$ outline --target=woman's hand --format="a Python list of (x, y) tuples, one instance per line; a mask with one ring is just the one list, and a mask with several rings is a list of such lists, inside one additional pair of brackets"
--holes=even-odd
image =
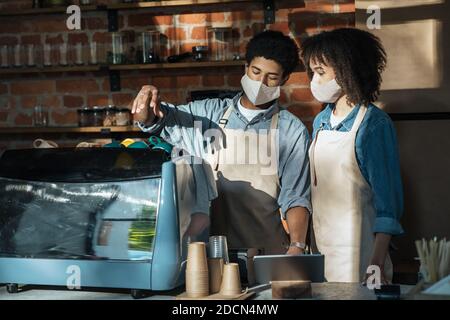
[[(375, 236), (374, 247), (370, 264), (371, 265), (379, 267), (380, 271), (380, 285), (384, 285), (389, 284), (389, 282), (386, 277), (384, 267), (386, 259), (388, 255), (389, 244), (391, 239), (391, 234), (377, 233)], [(363, 283), (365, 286), (369, 277), (374, 275), (370, 273), (366, 273), (366, 277)], [(377, 281), (379, 279), (374, 279)]]
[[(378, 287), (378, 283), (377, 283), (379, 280), (379, 285), (385, 285), (390, 284), (385, 275), (384, 267), (384, 263), (382, 264), (378, 264), (372, 263), (371, 266), (375, 266), (379, 268), (380, 270), (380, 278), (378, 279), (375, 278), (375, 282), (374, 284), (372, 279), (370, 282), (372, 282), (369, 284), (373, 284)], [(362, 284), (365, 286), (367, 285), (367, 280), (368, 282), (369, 277), (373, 277), (376, 273), (370, 273), (366, 272), (365, 278)]]

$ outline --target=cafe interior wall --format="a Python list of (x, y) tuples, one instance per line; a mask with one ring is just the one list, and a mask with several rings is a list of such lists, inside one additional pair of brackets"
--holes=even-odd
[[(392, 240), (396, 248), (392, 253), (398, 272), (410, 273), (418, 271), (418, 262), (414, 260), (417, 254), (413, 241), (422, 238), (445, 237), (450, 238), (450, 199), (449, 195), (450, 179), (450, 118), (450, 43), (446, 41), (450, 32), (450, 0), (389, 0), (382, 1), (356, 0), (356, 26), (371, 32), (380, 37), (387, 51), (388, 63), (383, 79), (381, 94), (377, 105), (390, 114), (402, 114), (404, 121), (394, 120), (398, 138), (401, 170), (404, 192), (404, 212), (401, 222), (406, 234)], [(367, 9), (369, 5), (380, 7), (380, 29), (369, 29)]]
[[(152, 84), (160, 88), (162, 99), (176, 104), (185, 103), (189, 100), (191, 90), (239, 90), (243, 67), (222, 69), (192, 69), (141, 71), (121, 71), (121, 91), (111, 92), (107, 72), (51, 73), (3, 75), (0, 68), (0, 127), (31, 127), (33, 108), (39, 102), (49, 109), (49, 126), (77, 126), (77, 108), (98, 105), (115, 105), (128, 108), (142, 85)], [(126, 10), (119, 12), (119, 30), (137, 34), (143, 30), (156, 29), (168, 40), (162, 55), (176, 54), (191, 50), (192, 46), (206, 44), (206, 26), (231, 26), (242, 57), (249, 39), (256, 33), (264, 29), (263, 14), (260, 4), (223, 6), (208, 6), (196, 9), (156, 10), (152, 9)], [(87, 43), (94, 41), (100, 44), (107, 41), (108, 33), (106, 12), (82, 12), (81, 30), (69, 31), (66, 26), (67, 14), (49, 14), (0, 17), (0, 45), (33, 44)], [(276, 22), (266, 27), (292, 35), (299, 44), (303, 38), (314, 33), (339, 27), (355, 26), (354, 1), (345, 0), (309, 1), (284, 1), (277, 1)], [(310, 128), (313, 118), (323, 107), (311, 96), (309, 82), (303, 67), (292, 75), (282, 91), (281, 102)], [(37, 136), (0, 134), (0, 150), (11, 148), (28, 148)], [(0, 0), (0, 10), (10, 9), (31, 8), (32, 1)], [(87, 136), (51, 135), (50, 137), (62, 146), (72, 146)], [(98, 0), (98, 4), (111, 2)]]

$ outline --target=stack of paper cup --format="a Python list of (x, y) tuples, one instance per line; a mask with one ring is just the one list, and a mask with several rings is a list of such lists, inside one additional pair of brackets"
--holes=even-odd
[(204, 242), (194, 242), (189, 244), (188, 249), (188, 253), (186, 271), (186, 292), (187, 296), (192, 298), (208, 296), (209, 292), (209, 282), (208, 263), (206, 253), (206, 247)]

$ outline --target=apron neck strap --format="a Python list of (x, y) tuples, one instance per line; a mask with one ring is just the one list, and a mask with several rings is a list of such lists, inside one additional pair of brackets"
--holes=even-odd
[(221, 129), (224, 129), (226, 125), (228, 122), (229, 117), (234, 109), (234, 107), (230, 105), (222, 117), (219, 121), (219, 125)]
[(279, 116), (279, 112), (275, 112), (272, 117), (271, 122), (270, 131), (274, 130), (278, 128)]
[(359, 127), (363, 120), (367, 110), (367, 107), (363, 105), (361, 105), (352, 127), (351, 132), (354, 133), (359, 129)]

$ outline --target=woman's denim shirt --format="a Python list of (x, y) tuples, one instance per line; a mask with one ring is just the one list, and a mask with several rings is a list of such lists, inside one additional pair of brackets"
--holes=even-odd
[[(374, 206), (376, 210), (376, 218), (373, 233), (384, 233), (394, 235), (399, 235), (404, 233), (402, 227), (399, 222), (403, 212), (403, 191), (400, 170), (397, 139), (395, 129), (392, 121), (386, 113), (371, 103), (357, 133), (355, 145), (356, 158), (362, 174), (370, 186), (373, 192)], [(349, 115), (339, 124), (332, 128), (330, 122), (331, 113), (334, 108), (334, 104), (328, 104), (325, 109), (316, 116), (313, 125), (313, 139), (319, 130), (335, 130), (343, 132), (350, 131), (360, 107), (359, 105), (355, 106)]]

